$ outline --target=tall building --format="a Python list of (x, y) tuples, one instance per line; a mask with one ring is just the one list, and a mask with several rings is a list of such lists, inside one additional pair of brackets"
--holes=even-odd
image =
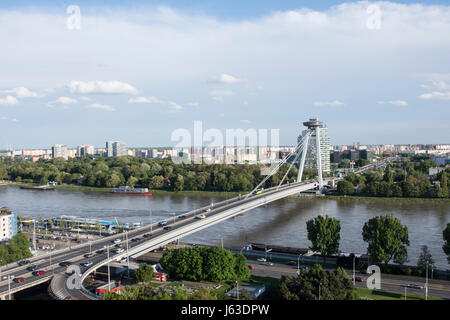
[(68, 159), (68, 149), (66, 145), (57, 144), (52, 147), (52, 157), (53, 159), (62, 157), (63, 158), (66, 160)]
[[(319, 131), (320, 149), (321, 163), (323, 172), (330, 172), (331, 169), (330, 164), (330, 139), (328, 135), (328, 129), (324, 123), (321, 127), (317, 128)], [(314, 132), (310, 138), (310, 142), (307, 153), (305, 161), (305, 168), (317, 169), (317, 151), (315, 142), (316, 140), (316, 136)], [(298, 143), (306, 134), (308, 130), (304, 130), (298, 138)]]
[(105, 156), (108, 157), (113, 157), (113, 142), (108, 141), (107, 143), (106, 141), (106, 149)]
[(76, 157), (86, 157), (94, 155), (94, 147), (90, 145), (81, 145), (77, 147)]
[(0, 242), (7, 241), (17, 234), (17, 217), (16, 215), (12, 213), (10, 209), (5, 207), (1, 207), (3, 208), (0, 208)]
[(125, 143), (121, 142), (113, 142), (113, 155), (114, 157), (121, 156), (126, 156), (128, 155)]

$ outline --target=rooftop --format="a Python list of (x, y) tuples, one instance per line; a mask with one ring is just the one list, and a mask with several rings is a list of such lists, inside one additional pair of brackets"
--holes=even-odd
[(0, 210), (0, 216), (7, 215), (11, 215), (12, 213), (10, 209), (6, 207), (1, 207)]

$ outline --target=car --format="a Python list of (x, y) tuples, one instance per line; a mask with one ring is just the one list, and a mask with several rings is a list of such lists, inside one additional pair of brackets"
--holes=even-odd
[(46, 273), (46, 271), (42, 270), (37, 270), (39, 271), (34, 271), (33, 274), (35, 276), (40, 276)]
[(88, 253), (83, 256), (86, 258), (90, 258), (94, 256), (94, 254), (92, 253)]
[(100, 249), (96, 251), (97, 254), (101, 254), (105, 252), (105, 250), (104, 249)]
[(354, 279), (355, 282), (363, 282), (363, 279), (361, 277), (355, 276)]
[(169, 230), (173, 228), (170, 226), (166, 226), (165, 225), (164, 230)]
[(145, 234), (142, 236), (146, 238), (148, 237), (151, 237), (151, 234), (149, 233)]
[(130, 241), (135, 242), (140, 240), (140, 238), (134, 238)]
[(268, 261), (265, 259), (267, 258), (258, 258), (257, 261), (264, 262)]
[(23, 277), (18, 277), (13, 280), (17, 283), (20, 283), (25, 281), (25, 278)]
[(207, 212), (211, 211), (211, 208), (209, 208), (204, 211)]
[(29, 271), (33, 271), (37, 270), (40, 266), (41, 265), (34, 265), (30, 266), (26, 269)]
[(116, 244), (117, 244), (121, 242), (121, 239), (116, 239), (112, 242)]
[(117, 244), (113, 247), (120, 248), (122, 247), (122, 244)]
[(187, 217), (184, 215), (180, 215), (179, 214), (178, 219), (184, 219)]
[(18, 264), (21, 266), (25, 265), (30, 263), (30, 260), (27, 259), (25, 260), (18, 261), (20, 262)]
[(415, 283), (410, 283), (412, 284), (408, 284), (407, 287), (417, 289), (423, 289), (424, 287), (419, 285)]
[(121, 253), (125, 251), (123, 248), (118, 248), (120, 249), (116, 249), (115, 252), (116, 253)]
[(250, 270), (254, 270), (254, 266), (250, 265), (248, 265), (248, 267)]
[(296, 266), (297, 264), (297, 262), (295, 261), (290, 261), (286, 263), (288, 264), (286, 265)]
[(167, 221), (162, 221), (157, 224), (160, 226), (166, 226), (167, 225)]
[(207, 217), (203, 214), (201, 214), (197, 216), (196, 215), (196, 219), (204, 219)]
[(84, 267), (88, 267), (94, 264), (93, 263), (92, 261), (88, 261), (86, 262), (80, 263), (80, 265)]
[(271, 266), (273, 266), (275, 264), (269, 261), (268, 261), (264, 263), (264, 265)]
[[(2, 280), (7, 280), (8, 278), (8, 276), (6, 275), (2, 277)], [(15, 279), (15, 276), (13, 275), (10, 276), (11, 279)]]
[(66, 267), (72, 265), (72, 262), (68, 261), (64, 261), (58, 264), (61, 265), (59, 266)]

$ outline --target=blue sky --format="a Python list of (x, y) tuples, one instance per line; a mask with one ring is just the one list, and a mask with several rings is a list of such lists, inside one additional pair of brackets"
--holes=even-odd
[[(348, 144), (359, 140), (362, 144), (395, 143), (450, 143), (450, 1), (429, 1), (422, 3), (407, 1), (385, 2), (301, 1), (214, 1), (210, 0), (166, 1), (113, 1), (2, 1), (0, 5), (0, 36), (2, 43), (0, 54), (0, 150), (9, 144), (16, 148), (42, 148), (61, 143), (74, 147), (79, 144), (102, 146), (106, 140), (121, 140), (130, 146), (172, 146), (171, 133), (178, 128), (193, 130), (194, 120), (202, 120), (204, 129), (216, 128), (224, 132), (228, 128), (280, 129), (280, 144), (293, 144), (301, 129), (300, 122), (316, 115), (328, 124), (332, 144)], [(80, 29), (68, 29), (66, 7), (77, 4), (81, 11)], [(367, 12), (370, 6), (379, 8), (379, 26), (374, 11)]]

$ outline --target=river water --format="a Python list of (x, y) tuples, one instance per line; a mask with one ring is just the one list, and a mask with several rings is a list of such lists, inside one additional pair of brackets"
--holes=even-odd
[[(346, 200), (306, 198), (283, 199), (248, 212), (244, 216), (236, 217), (197, 232), (179, 240), (199, 244), (221, 245), (221, 237), (225, 247), (240, 247), (250, 242), (306, 248), (310, 245), (306, 231), (306, 221), (320, 214), (326, 214), (341, 220), (341, 235), (340, 250), (344, 252), (365, 253), (367, 245), (362, 239), (362, 227), (367, 220), (378, 215), (392, 214), (401, 220), (409, 229), (408, 264), (415, 265), (423, 244), (427, 244), (439, 269), (450, 269), (442, 248), (443, 243), (442, 231), (450, 220), (450, 201), (372, 200), (362, 200), (352, 199)], [(41, 216), (46, 217), (68, 215), (112, 221), (116, 218), (120, 222), (139, 222), (147, 224), (150, 222), (150, 210), (154, 221), (164, 220), (176, 213), (184, 212), (226, 199), (232, 196), (202, 193), (182, 194), (155, 194), (149, 197), (118, 195), (100, 192), (74, 191), (57, 190), (53, 191), (22, 190), (16, 187), (0, 187), (0, 206), (10, 207), (17, 215), (37, 217)]]

